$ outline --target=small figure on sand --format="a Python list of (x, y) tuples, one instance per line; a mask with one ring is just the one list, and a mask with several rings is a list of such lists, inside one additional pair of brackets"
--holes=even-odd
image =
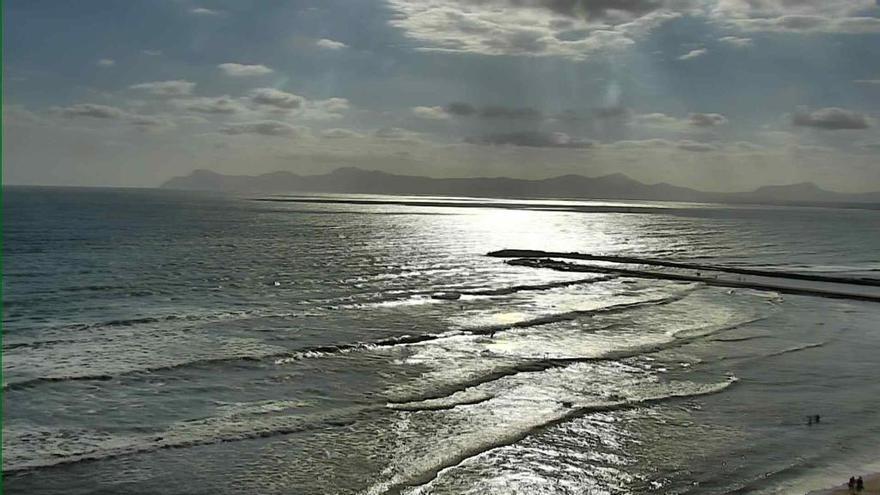
[(861, 476), (859, 476), (856, 481), (856, 492), (860, 492), (865, 489), (864, 488), (864, 482)]
[(847, 484), (850, 493), (853, 493), (855, 489), (856, 482), (855, 477), (851, 476)]

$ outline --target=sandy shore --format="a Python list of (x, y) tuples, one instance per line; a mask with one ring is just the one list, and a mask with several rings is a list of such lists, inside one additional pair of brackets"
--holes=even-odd
[[(860, 492), (851, 492), (845, 482), (842, 484), (833, 488), (814, 491), (809, 492), (807, 495), (847, 495), (853, 493), (857, 493), (860, 495), (880, 495), (880, 473), (877, 473), (868, 475), (861, 474), (865, 483), (865, 489)], [(854, 474), (857, 478), (860, 474)]]

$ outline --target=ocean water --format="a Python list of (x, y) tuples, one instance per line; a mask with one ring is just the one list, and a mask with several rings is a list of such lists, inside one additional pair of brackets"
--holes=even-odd
[[(153, 190), (5, 188), (3, 200), (3, 475), (4, 493), (69, 494), (128, 493), (473, 494), (802, 493), (838, 483), (877, 461), (880, 432), (880, 303), (594, 273), (570, 273), (510, 265), (486, 252), (514, 248), (633, 256), (846, 277), (880, 278), (880, 211), (873, 210), (604, 202), (518, 202), (433, 198), (432, 205), (384, 204), (391, 198), (361, 197), (376, 204), (265, 202), (251, 198)], [(431, 298), (438, 291), (462, 293), (458, 301)], [(821, 414), (820, 424), (807, 425), (807, 415)]]

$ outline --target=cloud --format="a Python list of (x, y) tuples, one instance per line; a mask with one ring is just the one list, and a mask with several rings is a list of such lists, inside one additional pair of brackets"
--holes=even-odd
[(493, 55), (560, 56), (575, 59), (584, 59), (594, 54), (624, 49), (634, 44), (637, 37), (645, 34), (656, 26), (681, 15), (674, 7), (695, 3), (691, 0), (454, 0), (431, 0), (419, 2), (408, 0), (389, 0), (389, 4), (396, 12), (390, 24), (403, 30), (408, 37), (422, 44), (421, 50), (475, 53)]
[(310, 103), (310, 105), (314, 110), (334, 114), (342, 113), (350, 109), (350, 103), (348, 99), (344, 98), (335, 97), (323, 100), (316, 100)]
[(406, 141), (416, 140), (418, 137), (417, 133), (398, 127), (384, 127), (374, 131), (374, 136), (378, 138), (391, 140)]
[(603, 107), (594, 109), (593, 112), (594, 116), (601, 119), (614, 119), (618, 118), (627, 119), (631, 116), (631, 110), (621, 105), (613, 105), (615, 106)]
[(430, 107), (426, 106), (417, 106), (412, 108), (412, 113), (417, 117), (432, 120), (444, 120), (449, 118), (450, 116), (444, 108), (440, 106), (434, 106)]
[(689, 113), (688, 120), (690, 125), (698, 127), (712, 127), (725, 124), (728, 120), (724, 115), (716, 113)]
[(693, 152), (704, 152), (717, 151), (721, 149), (718, 144), (701, 142), (686, 139), (682, 140), (676, 140), (658, 139), (631, 140), (624, 140), (613, 142), (603, 146), (610, 149), (636, 149), (640, 150), (661, 148), (670, 149), (676, 149)]
[(67, 118), (88, 118), (108, 120), (123, 120), (141, 129), (157, 129), (174, 127), (173, 122), (161, 117), (136, 114), (124, 110), (117, 107), (97, 104), (85, 103), (83, 104), (77, 104), (66, 107), (53, 107), (50, 112), (55, 113)]
[(145, 49), (141, 51), (144, 55), (153, 56), (157, 56), (162, 55), (162, 51), (158, 50)]
[(192, 14), (199, 16), (217, 16), (221, 14), (221, 11), (200, 7), (196, 7), (198, 8), (193, 8), (188, 11)]
[(139, 128), (146, 130), (159, 130), (174, 127), (174, 123), (165, 118), (152, 116), (138, 115), (134, 115), (130, 117), (129, 122)]
[(332, 129), (327, 129), (321, 132), (321, 136), (328, 139), (344, 139), (361, 138), (365, 135), (348, 129), (336, 128), (330, 128)]
[(854, 80), (853, 82), (857, 84), (872, 85), (880, 86), (880, 79), (860, 79), (858, 80)]
[(97, 60), (96, 65), (103, 68), (113, 67), (116, 63), (114, 59), (104, 58)]
[(866, 129), (870, 127), (870, 123), (868, 118), (865, 114), (857, 112), (834, 107), (829, 107), (810, 112), (805, 110), (798, 111), (792, 117), (792, 124), (796, 126), (811, 127), (826, 130), (849, 130)]
[(229, 124), (222, 128), (219, 132), (230, 135), (255, 134), (267, 136), (282, 137), (291, 137), (302, 133), (304, 129), (284, 122), (269, 120), (261, 121), (241, 123)]
[(677, 148), (688, 151), (698, 152), (702, 152), (715, 151), (719, 149), (717, 145), (710, 143), (698, 142), (690, 140), (680, 140), (675, 144)]
[(282, 91), (272, 88), (259, 88), (250, 91), (249, 95), (252, 102), (261, 105), (273, 107), (279, 110), (288, 110), (297, 109), (303, 106), (305, 99), (300, 96)]
[(701, 57), (708, 53), (708, 50), (704, 48), (694, 49), (683, 55), (676, 58), (679, 60), (689, 60)]
[(489, 106), (482, 108), (479, 112), (479, 117), (490, 119), (511, 119), (515, 120), (519, 119), (534, 120), (542, 118), (541, 112), (535, 109), (526, 107), (517, 108), (517, 107)]
[(177, 104), (188, 110), (204, 113), (213, 114), (230, 114), (239, 112), (244, 109), (238, 101), (228, 96), (222, 96), (220, 97), (205, 97), (191, 98), (177, 101)]
[[(541, 112), (533, 108), (523, 107), (487, 106), (479, 108), (467, 103), (459, 102), (452, 102), (444, 108), (438, 107), (416, 107), (422, 109), (430, 109), (431, 112), (438, 114), (442, 112), (449, 115), (460, 117), (466, 117), (475, 116), (486, 119), (530, 120), (537, 120), (543, 117)], [(420, 110), (421, 113), (427, 113), (427, 110)], [(427, 118), (425, 114), (420, 116)]]
[(751, 38), (732, 36), (726, 36), (718, 39), (721, 42), (737, 48), (743, 48), (748, 47), (752, 45), (752, 40)]
[(633, 116), (631, 122), (632, 124), (650, 127), (681, 127), (684, 123), (681, 119), (667, 115), (663, 113), (650, 113), (648, 114), (638, 114)]
[(129, 86), (130, 89), (141, 90), (153, 95), (162, 96), (186, 96), (191, 94), (197, 83), (181, 80), (170, 80), (168, 81), (161, 81), (142, 83)]
[(822, 32), (852, 34), (880, 32), (880, 18), (873, 17), (877, 12), (877, 0), (715, 0), (709, 14), (717, 22), (748, 31), (805, 32)]
[(469, 138), (465, 141), (472, 144), (499, 145), (507, 145), (527, 147), (554, 148), (589, 148), (595, 144), (591, 141), (571, 138), (568, 134), (560, 132), (555, 132), (551, 133), (536, 131), (520, 131), (522, 132), (502, 133), (485, 135), (478, 138)]
[(467, 103), (459, 102), (455, 102), (448, 104), (445, 110), (451, 115), (462, 116), (470, 116), (476, 113), (478, 111), (474, 106)]
[(274, 72), (273, 69), (260, 64), (251, 65), (235, 63), (224, 63), (216, 66), (228, 76), (235, 77), (244, 77), (265, 75)]
[(71, 106), (60, 108), (53, 108), (52, 110), (66, 117), (86, 117), (102, 119), (117, 119), (125, 117), (129, 114), (121, 109), (111, 106), (96, 104), (84, 103), (86, 104), (76, 104)]
[(324, 38), (326, 39), (319, 39), (314, 44), (320, 48), (332, 50), (339, 50), (344, 49), (349, 47), (346, 44), (341, 42)]

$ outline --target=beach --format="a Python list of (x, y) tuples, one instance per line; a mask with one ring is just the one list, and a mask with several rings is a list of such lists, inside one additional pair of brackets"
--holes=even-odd
[(856, 473), (855, 477), (862, 476), (864, 483), (864, 490), (860, 491), (851, 490), (846, 483), (829, 489), (812, 491), (807, 495), (849, 495), (853, 493), (868, 495), (873, 495), (880, 494), (880, 474), (876, 473), (861, 475)]

